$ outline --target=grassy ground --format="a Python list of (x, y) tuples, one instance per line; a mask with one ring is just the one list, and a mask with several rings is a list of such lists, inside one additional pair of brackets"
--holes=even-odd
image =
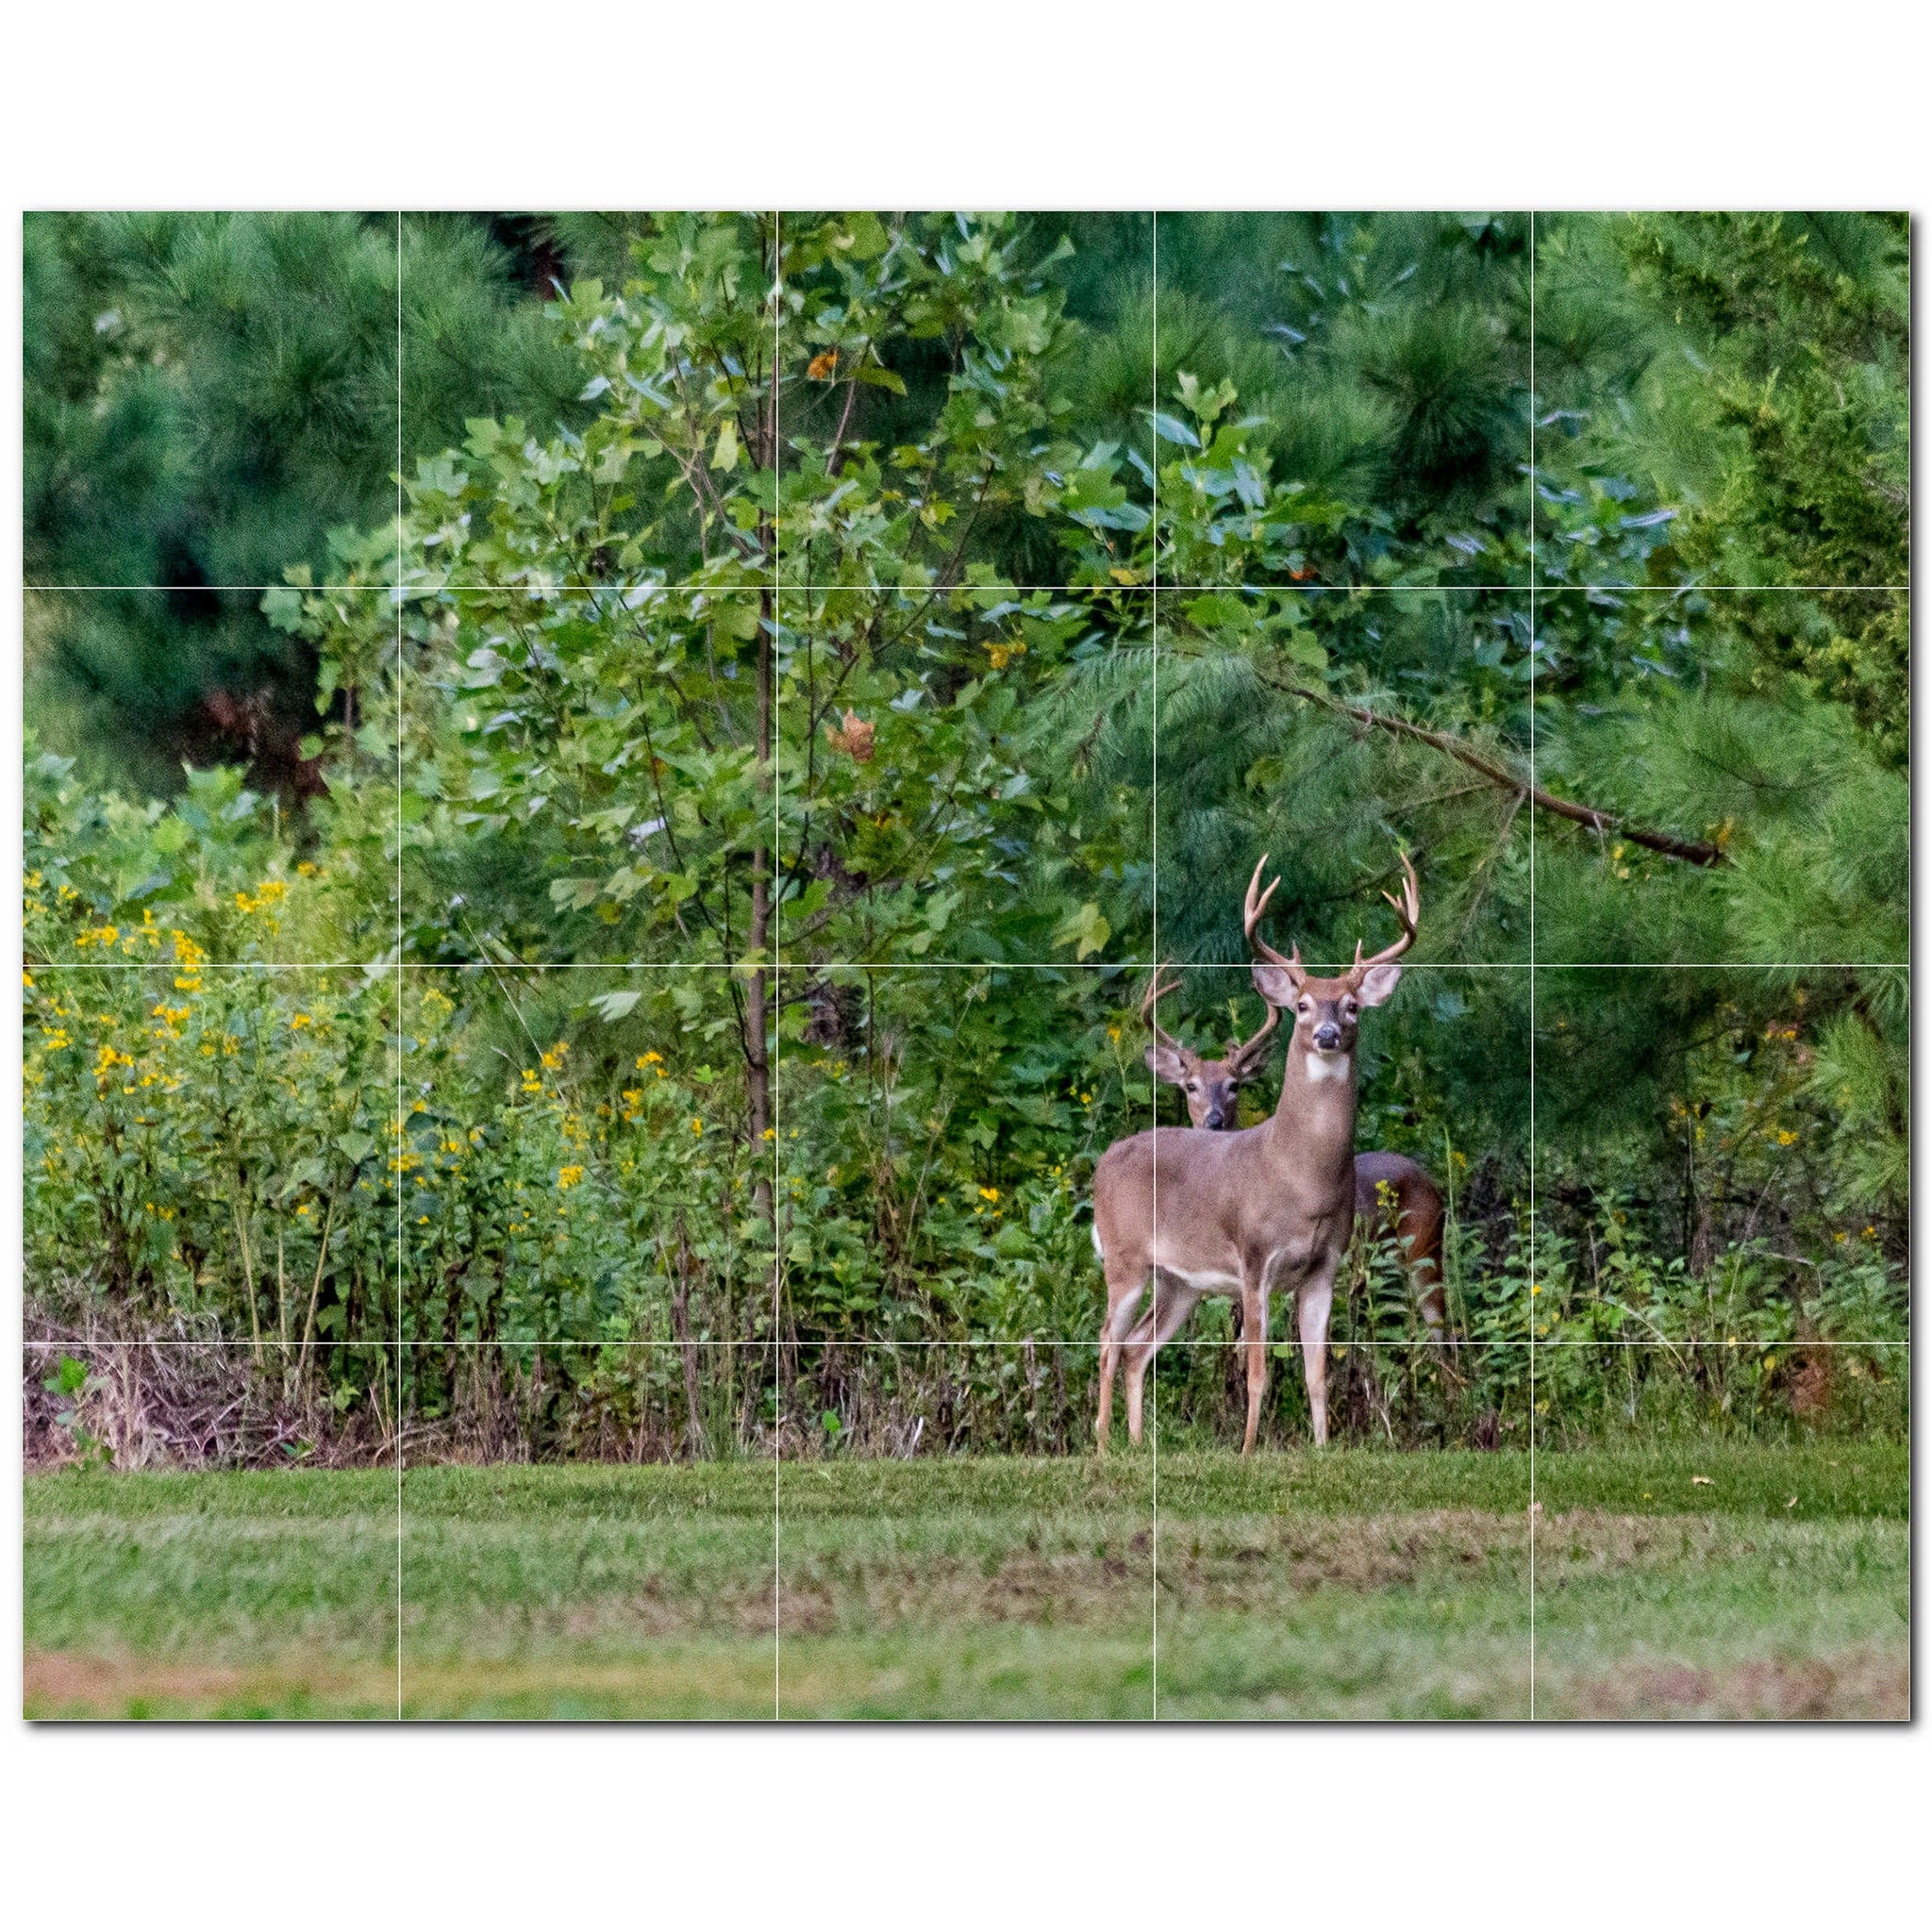
[(194, 1474), (63, 1472), (28, 1478), (25, 1499), (25, 1707), (30, 1716), (558, 1716), (1338, 1717), (1525, 1716), (1907, 1716), (1908, 1700), (1907, 1460), (1904, 1445), (1865, 1443), (1539, 1453), (1532, 1511), (1527, 1457), (1512, 1454), (1161, 1454), (1157, 1478), (1152, 1458), (976, 1459), (656, 1468), (422, 1469), (405, 1478), (399, 1567), (397, 1481), (387, 1472)]

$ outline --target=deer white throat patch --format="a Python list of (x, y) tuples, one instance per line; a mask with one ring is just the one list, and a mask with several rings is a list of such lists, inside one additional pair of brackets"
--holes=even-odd
[(1351, 1072), (1351, 1055), (1346, 1052), (1324, 1053), (1310, 1050), (1305, 1057), (1306, 1076), (1312, 1084), (1329, 1081), (1347, 1082)]

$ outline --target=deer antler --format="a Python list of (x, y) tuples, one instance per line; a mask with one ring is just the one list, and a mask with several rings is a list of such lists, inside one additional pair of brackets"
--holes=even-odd
[(1267, 1017), (1259, 1030), (1244, 1041), (1231, 1045), (1225, 1063), (1239, 1077), (1243, 1077), (1260, 1055), (1268, 1040), (1278, 1024), (1281, 1009), (1270, 1002), (1264, 1002)]
[(1368, 958), (1363, 958), (1360, 940), (1357, 941), (1355, 961), (1348, 976), (1351, 984), (1358, 986), (1366, 973), (1374, 967), (1393, 961), (1407, 952), (1416, 938), (1419, 916), (1419, 885), (1407, 852), (1400, 854), (1406, 880), (1401, 899), (1386, 891), (1382, 894), (1395, 911), (1404, 928), (1397, 939), (1388, 946)]
[(1166, 969), (1164, 964), (1158, 964), (1152, 976), (1141, 1005), (1141, 1015), (1158, 1040), (1171, 1048), (1181, 1051), (1180, 1043), (1175, 1041), (1161, 1028), (1155, 1015), (1155, 1008), (1158, 999), (1171, 992), (1179, 990), (1180, 982), (1176, 980), (1165, 986), (1159, 984), (1160, 975)]
[(1264, 853), (1256, 867), (1244, 898), (1243, 916), (1244, 933), (1252, 949), (1267, 961), (1283, 967), (1297, 974), (1302, 971), (1297, 943), (1291, 958), (1282, 956), (1258, 936), (1257, 928), (1269, 902), (1279, 884), (1278, 876), (1257, 896), (1261, 874), (1269, 857)]

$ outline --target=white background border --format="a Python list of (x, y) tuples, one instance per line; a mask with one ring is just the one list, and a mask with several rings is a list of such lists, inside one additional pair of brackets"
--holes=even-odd
[[(1924, 207), (1928, 162), (1924, 11), (1884, 6), (1334, 6), (904, 5), (415, 8), (346, 0), (331, 8), (44, 6), (15, 26), (0, 117), (10, 207), (1020, 206), (1024, 207)], [(1922, 1900), (1927, 1756), (1921, 1726), (1173, 1727), (28, 1727), (6, 1714), (0, 1789), (16, 1912), (168, 1924), (264, 1918), (279, 1925), (793, 1921), (1074, 1926), (1155, 1911), (1230, 1923), (1504, 1924), (1534, 1916), (1571, 1925), (1854, 1923)], [(8, 273), (6, 572), (20, 583), (19, 275)], [(17, 824), (21, 610), (8, 591), (0, 787)], [(18, 1407), (4, 1427), (6, 1641), (20, 1631)], [(6, 1137), (0, 1251), (20, 1255), (18, 1139)], [(19, 842), (8, 836), (4, 916), (17, 943)], [(18, 1035), (0, 1033), (17, 1092)], [(3, 1340), (17, 1359), (17, 1291)]]

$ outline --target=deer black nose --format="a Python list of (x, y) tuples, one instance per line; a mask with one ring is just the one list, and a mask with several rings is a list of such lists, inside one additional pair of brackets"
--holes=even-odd
[(1208, 1108), (1204, 1118), (1203, 1124), (1206, 1128), (1217, 1130), (1222, 1128), (1225, 1123), (1224, 1113), (1218, 1106)]
[(1341, 1027), (1332, 1022), (1318, 1026), (1313, 1035), (1313, 1042), (1319, 1050), (1326, 1052), (1336, 1050), (1341, 1043)]

